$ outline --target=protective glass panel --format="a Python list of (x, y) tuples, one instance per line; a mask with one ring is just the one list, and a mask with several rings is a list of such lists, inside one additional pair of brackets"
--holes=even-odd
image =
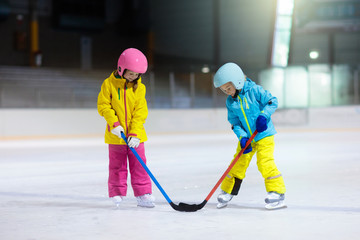
[(328, 65), (313, 65), (308, 68), (309, 73), (310, 87), (310, 107), (318, 107), (331, 106), (331, 76), (330, 69)]
[(285, 71), (285, 92), (284, 90), (286, 107), (289, 108), (296, 108), (301, 107), (299, 108), (307, 107), (308, 105), (308, 75), (306, 69), (303, 67), (288, 67)]
[(280, 68), (274, 68), (262, 71), (259, 75), (260, 85), (266, 90), (270, 91), (273, 96), (277, 97), (278, 101), (278, 108), (283, 108), (284, 106), (284, 70)]

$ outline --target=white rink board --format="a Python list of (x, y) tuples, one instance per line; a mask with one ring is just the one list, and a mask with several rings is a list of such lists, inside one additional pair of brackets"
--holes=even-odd
[[(68, 135), (102, 135), (105, 130), (105, 120), (98, 114), (96, 109), (0, 109), (0, 137), (20, 137)], [(224, 107), (216, 109), (149, 109), (149, 114), (145, 126), (147, 133), (177, 133), (200, 132), (227, 132), (231, 129), (227, 119), (227, 111)], [(279, 109), (272, 117), (276, 128), (310, 127), (311, 128), (360, 128), (360, 106), (347, 106), (345, 107), (317, 108), (307, 109)]]

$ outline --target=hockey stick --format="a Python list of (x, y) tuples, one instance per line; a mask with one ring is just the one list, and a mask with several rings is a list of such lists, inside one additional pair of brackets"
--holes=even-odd
[[(172, 201), (161, 186), (144, 162), (133, 147), (129, 147), (132, 152), (145, 170), (152, 180), (156, 185), (169, 204), (170, 204), (173, 209), (178, 211), (191, 212), (197, 211), (196, 207), (195, 207), (192, 205), (184, 203), (181, 203), (178, 205), (172, 202)], [(124, 133), (122, 132), (121, 131), (121, 135), (123, 139), (126, 143), (128, 146), (128, 142)]]
[(203, 208), (209, 200), (216, 190), (223, 180), (233, 167), (236, 163), (245, 150), (251, 143), (257, 134), (258, 133), (256, 129), (255, 131), (249, 139), (246, 144), (244, 148), (242, 148), (240, 152), (237, 155), (218, 181), (205, 199), (202, 203), (198, 204), (188, 204), (180, 202), (178, 207), (180, 208), (175, 210), (181, 211), (194, 212)]
[[(249, 145), (255, 137), (257, 133), (257, 129), (255, 131), (247, 142), (245, 146), (238, 154), (221, 177), (208, 195), (202, 203), (198, 204), (189, 204), (181, 202), (177, 205), (174, 203), (172, 201), (168, 196), (154, 176), (146, 165), (138, 154), (134, 148), (129, 147), (140, 163), (146, 171), (156, 185), (167, 201), (171, 206), (174, 210), (186, 212), (194, 212), (203, 208), (216, 190), (220, 184), (232, 168)], [(127, 140), (123, 132), (121, 132), (122, 139), (126, 142), (127, 146), (128, 144)]]
[[(194, 211), (201, 209), (208, 201), (221, 183), (236, 163), (240, 157), (246, 149), (251, 143), (257, 134), (258, 132), (256, 129), (254, 132), (246, 143), (245, 147), (241, 149), (241, 150), (237, 155), (229, 166), (218, 181), (205, 199), (202, 203), (197, 206), (199, 208)], [(182, 203), (178, 204), (181, 205), (181, 204)]]

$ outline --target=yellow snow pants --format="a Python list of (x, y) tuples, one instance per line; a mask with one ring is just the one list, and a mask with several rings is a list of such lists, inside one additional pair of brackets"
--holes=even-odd
[[(251, 153), (244, 154), (239, 158), (237, 162), (230, 171), (223, 181), (221, 185), (221, 189), (227, 193), (231, 193), (234, 187), (235, 183), (235, 178), (243, 180), (245, 176), (246, 171), (254, 154), (256, 153), (258, 169), (262, 175), (264, 179), (266, 191), (269, 192), (274, 191), (280, 194), (284, 194), (286, 190), (283, 178), (280, 172), (275, 165), (273, 153), (274, 151), (274, 136), (270, 136), (256, 142), (251, 143), (252, 149)], [(233, 160), (241, 150), (240, 141), (239, 142), (236, 153)]]

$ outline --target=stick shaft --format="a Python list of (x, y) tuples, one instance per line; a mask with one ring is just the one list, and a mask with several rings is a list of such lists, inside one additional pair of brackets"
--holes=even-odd
[[(129, 147), (130, 149), (137, 159), (148, 174), (152, 180), (156, 185), (167, 201), (169, 203), (171, 203), (172, 202), (168, 195), (166, 193), (157, 180), (151, 172), (149, 168), (148, 168), (144, 162), (138, 154), (134, 148)], [(122, 134), (121, 132), (122, 136), (127, 145), (127, 140), (123, 132)]]
[(214, 187), (208, 195), (205, 200), (208, 201), (210, 201), (209, 200), (223, 180), (233, 167), (236, 163), (245, 150), (251, 143), (255, 137), (257, 133), (257, 130), (255, 130), (255, 131), (247, 142), (244, 148), (241, 149), (241, 150), (232, 162), (227, 169), (223, 174)]

